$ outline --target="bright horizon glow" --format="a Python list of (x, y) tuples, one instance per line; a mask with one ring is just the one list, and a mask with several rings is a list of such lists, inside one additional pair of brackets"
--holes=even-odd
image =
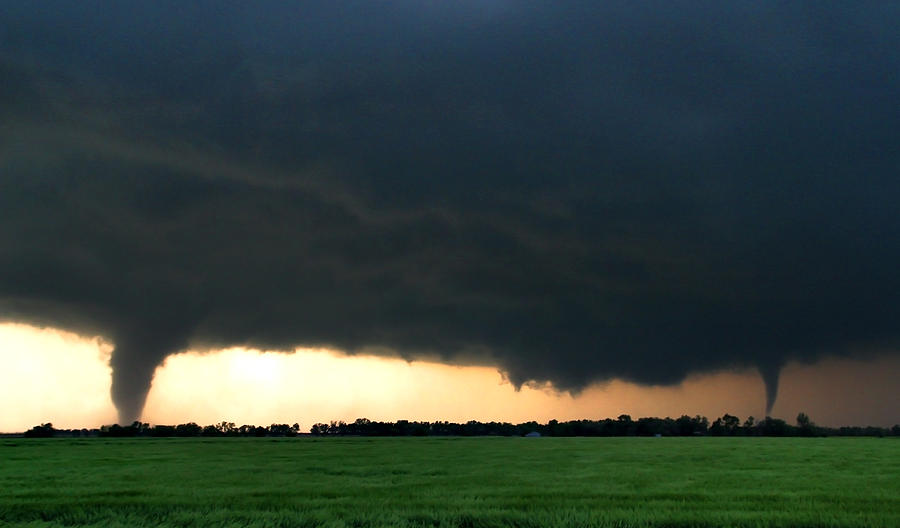
[[(292, 353), (233, 348), (203, 353), (191, 351), (171, 356), (158, 368), (141, 420), (160, 425), (193, 421), (204, 425), (223, 421), (261, 425), (298, 422), (305, 431), (315, 422), (352, 421), (360, 417), (383, 421), (413, 420), (465, 422), (469, 420), (513, 422), (607, 418), (624, 414), (661, 417), (702, 414), (713, 420), (726, 412), (740, 416), (764, 416), (764, 387), (755, 369), (692, 375), (676, 386), (643, 386), (619, 380), (593, 385), (576, 395), (556, 392), (552, 388), (526, 385), (518, 391), (493, 367), (451, 365), (366, 355), (350, 356), (324, 349), (299, 349)], [(21, 431), (47, 421), (61, 428), (95, 427), (115, 422), (116, 413), (109, 396), (111, 343), (58, 330), (18, 324), (0, 324), (0, 431)], [(814, 365), (788, 364), (783, 371), (779, 397), (772, 414), (791, 422), (800, 410), (822, 425), (891, 425), (900, 419), (884, 414), (899, 407), (895, 381), (900, 375), (900, 359), (884, 358), (869, 362), (829, 359)]]
[(72, 428), (89, 428), (115, 422), (117, 416), (110, 399), (111, 369), (108, 365), (113, 346), (98, 338), (89, 338), (50, 328), (39, 328), (22, 324), (0, 324), (0, 432), (13, 432), (22, 431), (40, 423), (50, 422), (59, 427)]

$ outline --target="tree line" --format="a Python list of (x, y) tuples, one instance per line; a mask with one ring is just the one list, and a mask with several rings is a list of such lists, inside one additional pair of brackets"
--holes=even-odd
[(308, 433), (301, 433), (299, 424), (272, 424), (267, 427), (251, 425), (236, 426), (232, 421), (203, 426), (192, 422), (176, 425), (152, 425), (136, 421), (128, 426), (110, 425), (95, 429), (56, 429), (49, 423), (38, 425), (24, 433), (25, 437), (88, 436), (111, 437), (291, 437), (306, 435), (325, 437), (330, 436), (551, 436), (561, 437), (582, 436), (596, 437), (611, 436), (842, 436), (900, 436), (900, 424), (891, 428), (879, 427), (824, 427), (816, 425), (805, 413), (800, 413), (792, 425), (781, 419), (770, 417), (757, 421), (752, 416), (743, 421), (736, 416), (726, 414), (712, 422), (700, 415), (675, 418), (644, 417), (634, 420), (626, 413), (615, 419), (559, 421), (551, 420), (545, 424), (533, 421), (521, 423), (469, 421), (465, 423), (413, 421), (381, 422), (360, 418), (350, 423), (339, 421), (313, 424)]

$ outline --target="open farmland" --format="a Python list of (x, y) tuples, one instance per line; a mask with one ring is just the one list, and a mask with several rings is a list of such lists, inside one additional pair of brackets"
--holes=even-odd
[(8, 439), (0, 441), (0, 526), (233, 526), (272, 527), (305, 526), (354, 527), (411, 526), (794, 526), (900, 526), (900, 442), (894, 439), (764, 438), (363, 438), (193, 439)]

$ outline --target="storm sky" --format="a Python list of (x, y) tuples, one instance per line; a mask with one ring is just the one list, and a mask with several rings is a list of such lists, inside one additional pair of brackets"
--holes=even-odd
[(496, 367), (517, 385), (533, 380), (576, 392), (593, 382), (615, 378), (645, 384), (676, 384), (690, 374), (754, 367), (765, 377), (772, 405), (782, 365), (836, 356), (857, 359), (898, 354), (900, 337), (900, 177), (900, 6), (891, 3), (647, 2), (422, 1), (284, 2), (42, 2), (38, 4), (0, 0), (0, 318), (102, 336), (114, 343), (112, 396), (123, 423), (139, 417), (156, 367), (176, 351), (237, 346), (291, 350), (299, 345)]

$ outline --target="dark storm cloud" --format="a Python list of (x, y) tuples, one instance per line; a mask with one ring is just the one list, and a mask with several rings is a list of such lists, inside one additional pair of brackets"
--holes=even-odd
[(900, 194), (898, 8), (887, 3), (791, 5), (761, 3), (509, 2), (307, 2), (298, 6), (158, 3), (114, 7), (98, 2), (0, 3), (0, 312), (5, 317), (100, 333), (115, 341), (113, 395), (123, 422), (138, 417), (155, 368), (167, 355), (186, 348), (245, 344), (262, 347), (333, 346), (352, 352), (367, 349), (499, 365), (514, 382), (547, 381), (571, 390), (612, 376), (650, 384), (675, 383), (691, 372), (756, 365), (768, 383), (769, 406), (775, 398), (779, 368), (787, 361), (898, 348), (900, 225), (895, 207)]

